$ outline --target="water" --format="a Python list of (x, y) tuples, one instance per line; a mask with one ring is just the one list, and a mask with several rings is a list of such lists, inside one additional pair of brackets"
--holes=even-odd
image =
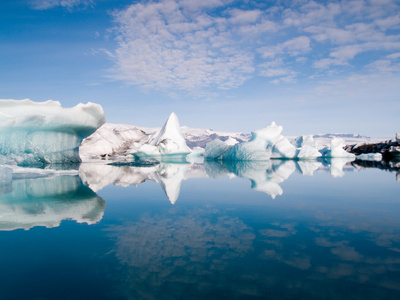
[(342, 161), (335, 161), (328, 164), (280, 162), (225, 164), (213, 163), (189, 165), (181, 164), (165, 164), (144, 168), (98, 164), (81, 164), (79, 175), (67, 175), (37, 178), (3, 176), (0, 186), (0, 299), (361, 299), (398, 299), (400, 295), (400, 183), (396, 181), (396, 173), (370, 168), (355, 167)]

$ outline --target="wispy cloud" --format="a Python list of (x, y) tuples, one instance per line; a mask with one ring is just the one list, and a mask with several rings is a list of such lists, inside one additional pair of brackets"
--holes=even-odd
[(115, 14), (115, 18), (118, 23), (118, 47), (113, 56), (115, 63), (114, 78), (151, 88), (157, 87), (166, 88), (175, 88), (183, 90), (191, 90), (204, 87), (216, 87), (222, 89), (227, 89), (239, 86), (254, 72), (253, 62), (254, 58), (252, 54), (241, 49), (236, 43), (231, 30), (228, 29), (230, 21), (248, 24), (253, 19), (258, 17), (253, 12), (248, 16), (240, 17), (237, 12), (226, 18), (210, 16), (205, 8), (216, 5), (215, 1), (206, 1), (199, 7), (188, 1), (179, 2), (167, 0), (156, 3), (140, 4), (132, 5), (125, 10)]
[(317, 75), (338, 74), (352, 70), (348, 75), (370, 71), (399, 72), (392, 56), (400, 52), (400, 4), (395, 0), (376, 1), (346, 0), (332, 2), (300, 1), (283, 2), (274, 6), (242, 4), (232, 0), (162, 0), (157, 2), (148, 1), (130, 5), (125, 9), (114, 13), (117, 49), (110, 54), (114, 64), (111, 77), (124, 82), (149, 88), (164, 88), (188, 91), (194, 91), (205, 88), (226, 89), (236, 88), (252, 77), (263, 76), (269, 82), (274, 84), (295, 82), (298, 77), (313, 78)]

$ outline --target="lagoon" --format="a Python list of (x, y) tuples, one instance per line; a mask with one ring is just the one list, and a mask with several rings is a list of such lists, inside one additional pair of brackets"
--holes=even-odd
[(214, 162), (201, 164), (162, 164), (143, 167), (113, 166), (102, 163), (84, 163), (77, 167), (79, 174), (39, 177), (19, 176), (2, 180), (0, 187), (0, 270), (2, 280), (0, 284), (2, 299), (272, 299), (395, 299), (400, 297), (400, 184), (396, 179), (397, 169), (384, 170), (338, 161), (325, 163), (284, 161), (226, 164)]

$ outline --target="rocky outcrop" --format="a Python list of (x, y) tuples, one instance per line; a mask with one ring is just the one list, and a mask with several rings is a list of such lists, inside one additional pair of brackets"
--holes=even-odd
[(388, 161), (393, 159), (400, 160), (400, 133), (397, 133), (395, 139), (385, 141), (378, 143), (365, 144), (361, 144), (347, 145), (343, 147), (346, 151), (357, 155), (369, 153), (381, 153), (384, 160)]

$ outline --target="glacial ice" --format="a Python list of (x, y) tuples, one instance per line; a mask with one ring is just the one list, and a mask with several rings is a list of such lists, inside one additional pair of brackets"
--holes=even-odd
[(137, 151), (132, 153), (136, 159), (156, 158), (162, 160), (180, 160), (185, 161), (185, 157), (190, 153), (191, 153), (191, 149), (186, 145), (186, 142), (181, 132), (181, 131), (178, 119), (175, 113), (171, 113), (168, 119), (160, 131), (157, 136), (153, 137), (149, 142), (141, 146)]
[(382, 154), (380, 153), (366, 153), (355, 156), (357, 157), (355, 158), (361, 160), (374, 161), (381, 161), (382, 159)]
[(19, 165), (41, 165), (49, 163), (71, 163), (80, 162), (79, 149), (82, 139), (90, 135), (105, 122), (105, 116), (101, 106), (93, 103), (81, 104), (71, 108), (62, 108), (60, 103), (56, 101), (35, 102), (28, 99), (22, 100), (16, 100), (4, 99), (0, 101), (0, 163), (8, 163), (13, 162)]
[(321, 152), (323, 157), (326, 158), (342, 158), (355, 159), (355, 155), (344, 150), (343, 148), (344, 144), (344, 140), (340, 138), (334, 138), (331, 140), (331, 144), (330, 148), (326, 147), (319, 152)]
[(131, 156), (129, 152), (137, 151), (142, 145), (148, 142), (151, 137), (151, 134), (146, 133), (142, 130), (134, 126), (129, 125), (105, 123), (96, 132), (83, 140), (79, 150), (80, 155), (83, 161), (86, 161), (93, 158), (106, 157), (104, 158), (115, 157), (124, 157)]
[(225, 142), (218, 139), (214, 139), (214, 140), (208, 143), (207, 144), (204, 151), (204, 156), (209, 159), (221, 159), (223, 154), (232, 146)]
[(233, 161), (256, 160), (266, 160), (270, 159), (272, 155), (272, 151), (271, 146), (273, 145), (281, 139), (282, 126), (277, 125), (274, 121), (270, 125), (263, 129), (257, 130), (251, 133), (253, 137), (247, 142), (239, 143), (228, 149), (222, 156), (222, 160)]
[(252, 138), (247, 142), (238, 143), (232, 146), (225, 142), (219, 140), (215, 140), (207, 144), (204, 155), (206, 159), (222, 160), (227, 161), (262, 161), (272, 159), (315, 159), (321, 155), (318, 151), (312, 136), (301, 136), (290, 143), (289, 139), (281, 135), (283, 127), (273, 122), (265, 128), (252, 132)]

